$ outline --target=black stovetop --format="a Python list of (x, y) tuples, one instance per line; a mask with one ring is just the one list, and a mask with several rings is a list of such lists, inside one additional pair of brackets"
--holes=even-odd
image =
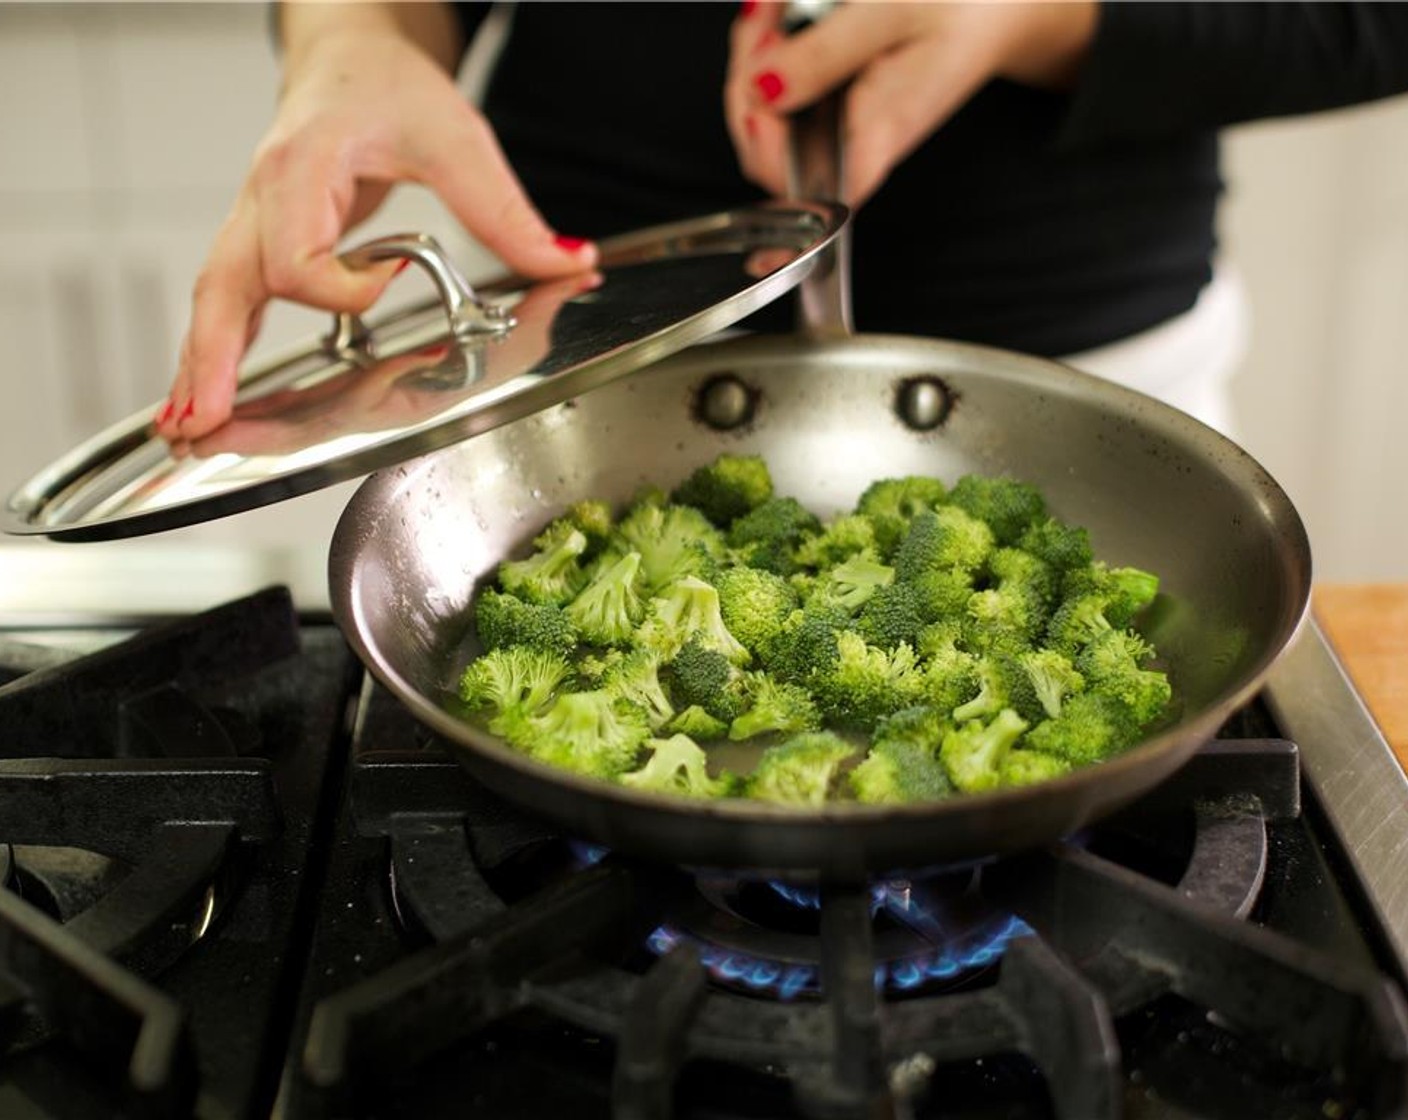
[(575, 1117), (1373, 1117), (1402, 1115), (1408, 1095), (1404, 978), (1299, 774), (1297, 754), (1258, 703), (1239, 714), (1188, 768), (1133, 809), (1045, 852), (842, 890), (643, 866), (564, 837), (479, 788), (431, 735), (362, 675), (330, 624), (295, 620), (287, 595), (275, 590), (39, 673), (1, 652), (0, 735), (0, 1021), (0, 1117), (539, 1117), (568, 1112)]

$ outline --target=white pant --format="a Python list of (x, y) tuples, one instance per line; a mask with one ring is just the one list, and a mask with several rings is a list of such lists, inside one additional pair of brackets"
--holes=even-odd
[(1228, 436), (1235, 438), (1235, 424), (1230, 390), (1232, 378), (1247, 352), (1250, 330), (1250, 311), (1242, 282), (1234, 270), (1220, 266), (1189, 312), (1131, 337), (1061, 359), (1072, 367), (1125, 385), (1159, 399), (1191, 415)]

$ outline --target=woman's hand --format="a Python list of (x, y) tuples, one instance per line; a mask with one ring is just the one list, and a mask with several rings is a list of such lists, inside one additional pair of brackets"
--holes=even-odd
[(429, 186), (468, 230), (513, 269), (529, 276), (559, 276), (593, 266), (595, 247), (551, 230), (527, 198), (484, 118), (466, 102), (450, 77), (460, 53), (459, 30), (446, 6), (437, 4), (314, 4), (282, 7), (286, 77), (277, 116), (255, 155), (251, 172), (217, 237), (194, 288), (192, 314), (170, 397), (155, 419), (158, 432), (170, 441), (195, 439), (221, 425), (230, 415), (239, 362), (258, 330), (262, 309), (271, 298), (284, 298), (332, 311), (360, 312), (371, 306), (398, 269), (395, 263), (352, 271), (335, 255), (340, 237), (378, 207), (394, 183), (411, 180)]
[(844, 111), (844, 201), (856, 207), (877, 191), (889, 172), (990, 80), (999, 77), (1042, 88), (1063, 89), (1073, 85), (1095, 30), (1098, 6), (1091, 0), (1024, 3), (856, 3), (841, 5), (815, 25), (786, 38), (780, 28), (783, 4), (744, 2), (732, 28), (730, 65), (725, 87), (725, 114), (744, 175), (776, 195), (786, 195), (787, 116), (848, 81)]

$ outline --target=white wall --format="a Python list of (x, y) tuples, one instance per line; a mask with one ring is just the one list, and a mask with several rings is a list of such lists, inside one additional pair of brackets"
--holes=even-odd
[[(161, 400), (184, 325), (190, 281), (243, 176), (246, 161), (271, 114), (277, 79), (263, 4), (111, 5), (0, 6), (0, 490), (11, 486), (101, 426)], [(1248, 282), (1256, 318), (1253, 349), (1238, 388), (1244, 444), (1285, 484), (1309, 524), (1321, 579), (1354, 580), (1408, 578), (1408, 520), (1399, 515), (1401, 482), (1408, 476), (1408, 442), (1395, 430), (1408, 396), (1408, 101), (1300, 121), (1260, 125), (1233, 132), (1227, 146), (1230, 189), (1224, 213), (1225, 244)], [(316, 566), (350, 487), (166, 538), (292, 547)], [(486, 265), (423, 192), (406, 191), (365, 232), (423, 228), (447, 240), (472, 276)], [(282, 308), (266, 324), (265, 350), (323, 328), (321, 316)]]

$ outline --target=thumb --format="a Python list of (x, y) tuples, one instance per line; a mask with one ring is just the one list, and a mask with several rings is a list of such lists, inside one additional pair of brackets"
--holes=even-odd
[(595, 244), (585, 239), (557, 233), (543, 219), (510, 166), (488, 124), (477, 114), (467, 108), (451, 141), (427, 161), (425, 182), (442, 200), (465, 228), (512, 270), (533, 278), (563, 275), (593, 267), (599, 258)]

